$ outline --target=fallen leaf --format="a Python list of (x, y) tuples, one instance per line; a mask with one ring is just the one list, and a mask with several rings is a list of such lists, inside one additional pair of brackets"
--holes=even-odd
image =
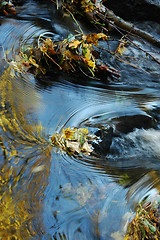
[(97, 46), (98, 44), (98, 39), (100, 38), (98, 38), (96, 33), (90, 33), (92, 34), (87, 34), (87, 38), (86, 39), (87, 43), (91, 43)]
[(81, 150), (79, 146), (79, 143), (78, 142), (70, 141), (66, 140), (65, 143), (66, 141), (66, 147), (68, 148), (73, 152), (77, 152), (78, 154), (82, 151)]
[(87, 135), (89, 134), (89, 130), (85, 128), (79, 128), (78, 131), (79, 132), (84, 134)]
[(67, 139), (72, 139), (72, 136), (75, 132), (76, 131), (70, 130), (70, 127), (66, 128), (68, 129), (63, 129), (64, 138)]
[(32, 57), (34, 56), (30, 56), (29, 60), (27, 61), (37, 68), (39, 68), (39, 66), (36, 62), (36, 60)]
[(92, 69), (96, 69), (95, 68), (96, 65), (94, 61), (90, 60), (88, 61), (87, 62), (88, 66), (92, 68)]
[(87, 48), (85, 55), (85, 59), (88, 61), (91, 59), (92, 55), (92, 54), (89, 48)]
[(87, 154), (90, 155), (90, 154), (93, 150), (92, 149), (92, 145), (90, 144), (87, 143), (89, 142), (85, 142), (82, 147), (81, 150), (83, 152), (89, 153)]
[(78, 40), (74, 40), (68, 44), (69, 47), (72, 48), (70, 47), (76, 48), (83, 42)]
[(118, 46), (115, 52), (116, 53), (120, 54), (118, 55), (123, 55), (123, 54), (126, 50), (125, 44), (126, 46), (126, 41), (122, 40), (121, 41)]
[(97, 36), (98, 39), (101, 39), (102, 37), (102, 40), (107, 40), (107, 38), (106, 34), (102, 33), (98, 33)]

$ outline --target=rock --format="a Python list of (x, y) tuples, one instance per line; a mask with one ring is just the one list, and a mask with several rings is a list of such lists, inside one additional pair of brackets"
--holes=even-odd
[(135, 129), (137, 128), (140, 129), (142, 128), (147, 129), (152, 128), (156, 128), (156, 122), (151, 116), (147, 115), (137, 114), (139, 115), (134, 115), (124, 116), (113, 119), (112, 120), (112, 121), (115, 125), (115, 130), (121, 133), (126, 133), (124, 134), (131, 132)]
[(99, 141), (93, 142), (92, 143), (93, 148), (94, 146), (94, 151), (98, 154), (104, 156), (108, 153), (109, 150), (112, 143), (113, 133), (113, 129), (114, 128), (110, 127), (107, 129), (103, 129), (99, 130), (94, 134), (99, 137)]
[(146, 110), (146, 112), (159, 122), (160, 122), (160, 106), (155, 106), (157, 105), (153, 106), (151, 107), (153, 108)]
[(126, 20), (149, 20), (153, 21), (160, 22), (160, 1), (158, 0), (125, 0), (121, 1), (117, 0), (113, 0), (111, 1), (107, 1), (106, 7), (107, 7), (111, 10), (113, 10), (115, 14), (125, 19)]

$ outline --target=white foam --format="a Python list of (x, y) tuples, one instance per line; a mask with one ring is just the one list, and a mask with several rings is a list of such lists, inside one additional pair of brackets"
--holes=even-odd
[(150, 130), (141, 130), (140, 132), (140, 136), (142, 139), (142, 143), (143, 149), (146, 149), (151, 151), (153, 155), (156, 155), (156, 157), (160, 158), (160, 130), (148, 129)]

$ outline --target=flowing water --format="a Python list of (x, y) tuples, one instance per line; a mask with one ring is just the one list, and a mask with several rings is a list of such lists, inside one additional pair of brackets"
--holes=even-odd
[[(0, 102), (1, 115), (0, 120), (1, 131), (0, 140), (1, 147), (0, 152), (0, 164), (1, 172), (0, 181), (1, 203), (0, 211), (1, 211), (0, 239), (67, 239), (71, 240), (86, 239), (123, 239), (128, 221), (134, 216), (135, 208), (145, 197), (156, 198), (160, 190), (160, 127), (159, 123), (160, 117), (160, 67), (152, 62), (147, 64), (142, 53), (132, 49), (127, 50), (138, 59), (140, 69), (136, 69), (110, 58), (105, 52), (103, 57), (113, 66), (122, 68), (120, 80), (110, 80), (108, 84), (85, 77), (81, 79), (72, 77), (62, 74), (56, 74), (39, 79), (29, 73), (17, 72), (12, 68), (12, 61), (23, 47), (34, 44), (40, 34), (50, 36), (56, 40), (66, 36), (70, 33), (75, 33), (77, 26), (71, 17), (63, 16), (57, 12), (53, 4), (27, 0), (17, 6), (17, 17), (0, 17), (0, 23), (1, 70), (0, 89), (1, 93)], [(95, 129), (107, 126), (121, 117), (122, 121), (124, 116), (136, 116), (139, 115), (155, 116), (156, 121), (156, 128), (143, 129), (135, 129), (125, 134), (117, 135), (113, 140), (110, 151), (106, 157), (85, 157), (77, 158), (71, 157), (54, 148), (50, 145), (49, 138), (56, 131), (64, 127), (85, 127), (95, 131)], [(145, 23), (142, 27), (151, 29), (151, 25), (156, 23)], [(160, 26), (155, 25), (153, 32), (158, 35)], [(86, 27), (82, 25), (84, 31), (92, 31)], [(155, 53), (156, 58), (160, 56)]]

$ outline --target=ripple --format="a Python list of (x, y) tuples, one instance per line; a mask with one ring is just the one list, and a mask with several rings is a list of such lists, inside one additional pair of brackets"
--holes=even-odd
[[(3, 219), (2, 225), (8, 226), (1, 231), (1, 236), (6, 236), (6, 232), (13, 237), (18, 237), (18, 239), (31, 239), (35, 234), (42, 235), (43, 233), (43, 226), (39, 220), (42, 209), (42, 205), (41, 202), (43, 198), (43, 193), (45, 188), (48, 183), (47, 178), (49, 174), (51, 154), (51, 147), (48, 141), (46, 132), (42, 125), (36, 122), (33, 112), (33, 101), (36, 105), (36, 99), (35, 92), (30, 90), (30, 100), (29, 98), (29, 94), (24, 94), (24, 89), (23, 81), (21, 84), (9, 75), (10, 69), (7, 69), (0, 79), (0, 92), (1, 90), (0, 105), (1, 110), (0, 119), (0, 126), (2, 154), (1, 159), (3, 163), (1, 167), (2, 174), (1, 179), (2, 203), (3, 207), (1, 215)], [(27, 87), (25, 85), (27, 93)]]
[(140, 203), (146, 199), (148, 200), (146, 201), (151, 201), (152, 203), (158, 199), (159, 197), (160, 182), (159, 175), (159, 171), (149, 171), (148, 173), (141, 177), (138, 181), (134, 183), (130, 189), (129, 188), (128, 192), (126, 196), (129, 203), (130, 201), (130, 203), (132, 207), (133, 208), (137, 207)]
[[(124, 82), (131, 78), (134, 88), (117, 83), (108, 86), (103, 83), (98, 83), (90, 79), (77, 79), (57, 74), (39, 79), (30, 74), (16, 73), (10, 66), (1, 77), (0, 88), (1, 93), (0, 102), (1, 113), (0, 118), (0, 140), (1, 146), (0, 155), (1, 161), (0, 165), (3, 171), (2, 192), (7, 194), (3, 197), (5, 208), (8, 201), (10, 210), (14, 214), (6, 213), (7, 219), (12, 219), (15, 223), (20, 222), (20, 239), (49, 239), (93, 239), (98, 238), (111, 239), (111, 235), (122, 228), (124, 215), (135, 208), (144, 198), (149, 196), (155, 198), (160, 189), (159, 184), (159, 166), (160, 154), (159, 150), (160, 138), (159, 129), (137, 130), (122, 136), (116, 136), (113, 141), (112, 150), (106, 157), (81, 156), (77, 157), (72, 157), (52, 148), (49, 143), (49, 136), (67, 127), (86, 127), (93, 133), (99, 128), (112, 124), (112, 119), (129, 115), (149, 113), (153, 106), (159, 103), (159, 88), (153, 89), (148, 87), (142, 88), (135, 88), (136, 81), (142, 76), (137, 71), (134, 79), (135, 69), (129, 73), (125, 72)], [(14, 59), (21, 49), (36, 42), (40, 34), (57, 39), (62, 35), (66, 35), (76, 29), (71, 18), (55, 15), (55, 8), (48, 9), (48, 5), (30, 1), (23, 4), (17, 8), (18, 16), (14, 19), (2, 19), (0, 29), (0, 43), (4, 51), (0, 55), (10, 63)], [(147, 81), (145, 75), (143, 82)], [(12, 227), (10, 223), (6, 225)], [(151, 77), (148, 74), (147, 79)], [(19, 232), (14, 234), (18, 236)]]
[[(36, 23), (26, 20), (8, 19), (4, 19), (1, 26), (0, 31), (0, 35), (3, 35), (3, 38), (0, 38), (0, 46), (1, 44), (3, 50), (3, 54), (2, 58), (6, 61), (12, 66), (14, 63), (14, 61), (17, 61), (18, 55), (20, 52), (25, 50), (27, 46), (34, 46), (37, 42), (38, 38), (40, 35), (44, 35), (48, 37), (54, 37), (55, 39), (59, 37), (52, 32), (42, 27), (37, 26)], [(18, 71), (18, 72), (13, 69), (12, 71), (12, 75), (17, 78), (17, 81), (22, 81), (28, 84), (33, 87), (33, 86), (40, 90), (42, 89), (37, 87), (39, 86), (35, 86), (35, 76), (29, 73), (25, 73)]]

